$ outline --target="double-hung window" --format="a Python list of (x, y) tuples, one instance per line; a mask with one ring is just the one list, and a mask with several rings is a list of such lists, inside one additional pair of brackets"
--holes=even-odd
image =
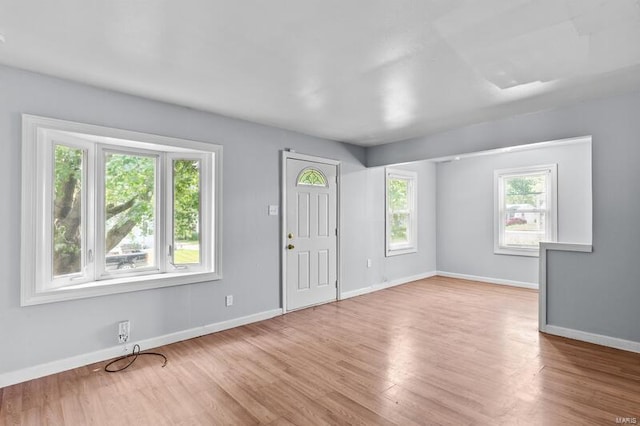
[(220, 278), (220, 180), (222, 148), (218, 145), (23, 115), (23, 165), (22, 284), (22, 304), (26, 305), (212, 280)]
[(495, 225), (494, 252), (498, 254), (506, 254), (528, 256), (538, 256), (540, 242), (554, 242), (557, 238), (557, 164), (512, 169), (496, 170), (494, 174), (495, 196)]
[(417, 252), (417, 176), (416, 172), (398, 169), (386, 168), (386, 256), (389, 256)]

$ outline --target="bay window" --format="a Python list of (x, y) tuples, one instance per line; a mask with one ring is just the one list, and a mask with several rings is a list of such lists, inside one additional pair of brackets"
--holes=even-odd
[(217, 145), (25, 115), (23, 119), (23, 213), (22, 236), (22, 304), (25, 305), (220, 279), (220, 179), (222, 148)]

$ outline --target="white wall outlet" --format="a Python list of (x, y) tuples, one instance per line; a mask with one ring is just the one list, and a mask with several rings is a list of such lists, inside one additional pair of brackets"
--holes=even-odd
[(269, 205), (268, 208), (268, 215), (273, 216), (277, 216), (279, 213), (279, 206), (277, 205)]
[(123, 321), (118, 324), (118, 343), (122, 344), (128, 342), (130, 335), (130, 320), (125, 320), (127, 321)]
[(225, 298), (225, 305), (228, 307), (233, 305), (233, 295), (227, 295)]
[(367, 259), (367, 268), (371, 268), (372, 266), (372, 259)]

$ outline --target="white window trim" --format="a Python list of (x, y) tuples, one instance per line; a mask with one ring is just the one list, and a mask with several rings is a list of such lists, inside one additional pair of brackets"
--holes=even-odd
[(558, 217), (557, 212), (558, 198), (557, 183), (557, 164), (540, 165), (496, 170), (494, 172), (494, 254), (539, 257), (539, 247), (533, 248), (509, 246), (502, 245), (502, 237), (505, 227), (502, 208), (504, 204), (504, 192), (502, 186), (503, 178), (507, 177), (540, 173), (549, 173), (549, 179), (547, 179), (548, 208), (547, 206), (548, 218), (546, 225), (546, 233), (548, 240), (543, 242), (557, 242), (557, 236)]
[[(22, 114), (22, 211), (21, 236), (21, 305), (25, 306), (179, 285), (218, 280), (222, 278), (222, 146), (208, 143), (72, 122)], [(84, 282), (57, 288), (43, 288), (43, 276), (51, 271), (44, 255), (47, 251), (43, 243), (48, 228), (42, 218), (49, 217), (50, 199), (42, 193), (43, 183), (52, 176), (52, 166), (46, 154), (50, 144), (42, 141), (48, 132), (55, 133), (57, 139), (61, 134), (73, 145), (81, 145), (83, 141), (89, 140), (95, 143), (117, 143), (117, 150), (128, 149), (157, 151), (161, 148), (170, 153), (181, 153), (187, 157), (197, 152), (206, 152), (211, 157), (213, 173), (202, 178), (211, 182), (211, 199), (202, 199), (210, 206), (211, 228), (200, 232), (211, 232), (216, 238), (210, 238), (211, 261), (200, 268), (186, 268), (174, 271), (169, 270), (147, 275), (128, 276), (124, 274), (105, 280)], [(93, 177), (88, 174), (88, 200), (95, 196)], [(89, 212), (85, 226), (91, 226), (96, 229), (96, 212)], [(165, 240), (157, 244), (168, 244)]]
[[(417, 172), (392, 168), (385, 168), (385, 253), (387, 257), (405, 254), (414, 253), (418, 251), (417, 231), (418, 225), (417, 194), (418, 196), (418, 181)], [(388, 186), (389, 180), (395, 178), (407, 179), (409, 182), (409, 211), (411, 220), (410, 222), (409, 239), (408, 243), (400, 245), (398, 244), (391, 244), (391, 225), (389, 220), (390, 212), (388, 202)]]

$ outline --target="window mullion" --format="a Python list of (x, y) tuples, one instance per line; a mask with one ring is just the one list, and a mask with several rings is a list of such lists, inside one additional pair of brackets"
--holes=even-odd
[(170, 223), (172, 215), (170, 204), (172, 197), (170, 180), (173, 178), (169, 164), (171, 160), (169, 154), (161, 153), (158, 162), (158, 173), (157, 184), (159, 189), (157, 198), (158, 222), (156, 226), (157, 237), (156, 248), (158, 255), (158, 267), (161, 273), (170, 272), (169, 255), (168, 245), (172, 244), (170, 240)]
[(95, 144), (91, 144), (87, 150), (87, 166), (85, 174), (87, 182), (86, 189), (86, 205), (85, 209), (86, 217), (84, 228), (86, 242), (85, 263), (86, 275), (93, 281), (97, 280), (96, 267), (96, 228), (97, 230), (96, 213), (97, 210), (96, 203), (98, 199), (96, 192), (96, 180), (98, 172), (97, 161), (96, 157), (98, 149)]
[(105, 147), (99, 144), (96, 146), (95, 163), (95, 199), (94, 204), (95, 208), (94, 217), (96, 222), (94, 228), (95, 232), (94, 241), (94, 255), (93, 259), (95, 278), (96, 282), (104, 275), (106, 266), (102, 259), (105, 259), (106, 220), (105, 203), (105, 195), (106, 191), (105, 184)]
[(506, 204), (506, 200), (504, 194), (505, 181), (504, 176), (500, 176), (498, 185), (499, 201), (499, 215), (497, 220), (499, 225), (498, 240), (498, 247), (505, 247), (506, 243), (506, 210), (507, 212)]

